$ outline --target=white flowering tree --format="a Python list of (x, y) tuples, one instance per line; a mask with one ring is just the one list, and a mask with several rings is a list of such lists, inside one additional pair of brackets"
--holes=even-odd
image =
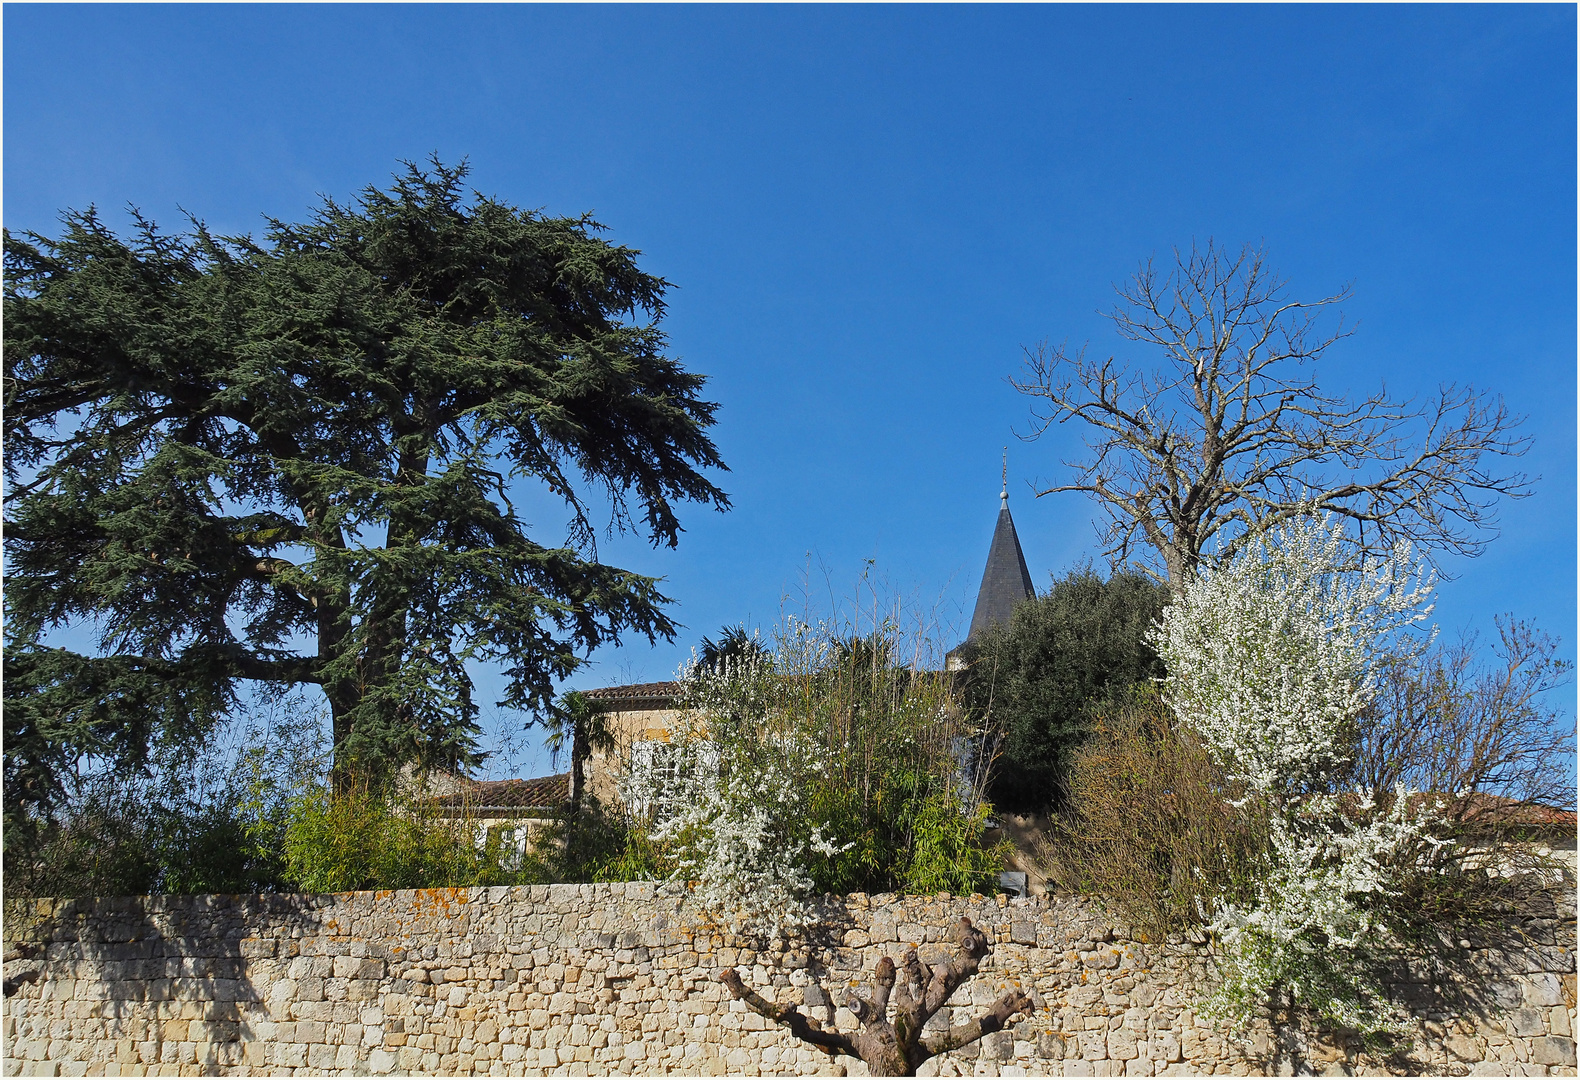
[(1386, 559), (1354, 559), (1345, 544), (1343, 525), (1326, 516), (1306, 516), (1274, 530), (1218, 568), (1205, 565), (1166, 609), (1150, 640), (1169, 668), (1164, 697), (1178, 719), (1198, 736), (1237, 792), (1242, 809), (1267, 816), (1270, 843), (1253, 902), (1199, 898), (1221, 952), (1224, 980), (1209, 1007), (1241, 1028), (1281, 989), (1328, 1021), (1375, 1036), (1397, 1029), (1402, 1018), (1369, 973), (1369, 949), (1380, 928), (1380, 902), (1390, 893), (1388, 864), (1421, 836), (1402, 791), (1335, 793), (1331, 779), (1353, 745), (1353, 721), (1376, 695), (1378, 668), (1386, 658), (1425, 647), (1433, 581), (1403, 543)]
[(650, 744), (643, 755), (633, 757), (622, 781), (622, 799), (650, 821), (649, 836), (669, 853), (672, 879), (697, 883), (694, 898), (706, 911), (743, 916), (748, 923), (772, 930), (804, 924), (813, 917), (808, 897), (814, 885), (807, 868), (814, 852), (832, 856), (837, 850), (818, 823), (809, 820), (799, 797), (811, 776), (826, 769), (825, 751), (814, 741), (774, 723), (775, 668), (770, 654), (752, 653), (706, 666), (694, 663), (682, 672), (684, 689), (677, 714), (688, 719), (664, 744)]

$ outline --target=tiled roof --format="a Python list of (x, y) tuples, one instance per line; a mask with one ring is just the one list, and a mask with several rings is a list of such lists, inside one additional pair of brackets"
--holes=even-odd
[[(1444, 815), (1449, 820), (1472, 829), (1479, 827), (1561, 827), (1573, 830), (1577, 824), (1576, 811), (1482, 792), (1473, 792), (1458, 796), (1441, 793), (1415, 792), (1408, 796), (1412, 811), (1420, 811), (1424, 804), (1436, 802), (1439, 808), (1432, 816)], [(1353, 813), (1359, 796), (1345, 794), (1340, 801), (1341, 808)]]
[(669, 702), (678, 696), (682, 684), (672, 681), (633, 684), (583, 691), (583, 695), (596, 702), (607, 704), (618, 704), (641, 701)]
[(1473, 793), (1456, 799), (1450, 796), (1444, 797), (1449, 806), (1457, 810), (1460, 819), (1468, 824), (1479, 824), (1513, 826), (1559, 826), (1576, 829), (1577, 815), (1575, 810), (1522, 801), (1489, 793)]
[(535, 809), (554, 809), (566, 804), (569, 792), (569, 773), (529, 779), (510, 779), (494, 781), (463, 781), (459, 790), (436, 798), (437, 805), (449, 808), (469, 807), (474, 810), (488, 808)]

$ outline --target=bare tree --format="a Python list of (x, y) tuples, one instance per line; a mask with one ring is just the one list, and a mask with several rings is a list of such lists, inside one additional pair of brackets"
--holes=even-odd
[[(835, 1056), (842, 1055), (861, 1058), (874, 1076), (913, 1076), (920, 1065), (936, 1055), (965, 1046), (1001, 1029), (1016, 1015), (1030, 1015), (1036, 1006), (1030, 994), (1019, 990), (1007, 992), (979, 1019), (931, 1034), (924, 1034), (925, 1025), (941, 1009), (957, 988), (976, 974), (982, 958), (992, 952), (985, 935), (962, 916), (952, 931), (957, 950), (954, 960), (930, 966), (922, 962), (913, 947), (899, 966), (887, 955), (878, 962), (867, 999), (849, 991), (844, 1002), (863, 1027), (852, 1035), (824, 1029), (819, 1021), (802, 1013), (797, 1006), (771, 1004), (746, 986), (734, 968), (721, 970), (717, 976), (733, 996), (758, 1014), (788, 1027), (794, 1036)], [(895, 1016), (890, 1021), (891, 994)]]
[(1500, 399), (1448, 384), (1425, 406), (1389, 397), (1385, 388), (1357, 402), (1320, 393), (1310, 367), (1349, 333), (1341, 317), (1329, 327), (1322, 316), (1350, 296), (1348, 288), (1309, 303), (1287, 299), (1286, 282), (1266, 265), (1264, 251), (1249, 245), (1233, 256), (1209, 242), (1205, 250), (1175, 251), (1176, 268), (1162, 276), (1148, 260), (1130, 282), (1116, 288), (1122, 302), (1109, 315), (1122, 338), (1162, 349), (1163, 363), (1149, 372), (1112, 358), (1097, 363), (1063, 346), (1028, 349), (1022, 376), (1009, 381), (1034, 401), (1030, 441), (1055, 424), (1078, 418), (1088, 426), (1088, 459), (1065, 462), (1077, 478), (1037, 494), (1079, 490), (1097, 498), (1106, 513), (1105, 552), (1117, 565), (1130, 561), (1139, 546), (1154, 548), (1163, 568), (1142, 567), (1179, 589), (1216, 540), (1220, 557), (1296, 514), (1325, 510), (1352, 520), (1360, 554), (1377, 554), (1406, 539), (1424, 550), (1474, 555), (1485, 545), (1497, 496), (1530, 494), (1524, 474), (1491, 470), (1486, 459), (1521, 455), (1529, 445)]
[(1516, 809), (1573, 806), (1575, 799), (1575, 733), (1572, 721), (1544, 700), (1548, 692), (1567, 681), (1572, 665), (1556, 656), (1557, 641), (1528, 624), (1504, 616), (1496, 621), (1500, 638), (1487, 660), (1472, 634), (1421, 655), (1397, 658), (1382, 670), (1379, 696), (1357, 720), (1357, 742), (1350, 781), (1370, 791), (1390, 791), (1397, 785), (1448, 797), (1442, 814), (1449, 822), (1483, 831), (1511, 830), (1531, 818)]

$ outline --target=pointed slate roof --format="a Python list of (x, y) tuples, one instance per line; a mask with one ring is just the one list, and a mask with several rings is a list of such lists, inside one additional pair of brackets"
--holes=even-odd
[(1007, 489), (1001, 492), (1001, 506), (968, 635), (967, 642), (978, 640), (991, 626), (1007, 623), (1015, 605), (1034, 596), (1034, 589), (1008, 506)]

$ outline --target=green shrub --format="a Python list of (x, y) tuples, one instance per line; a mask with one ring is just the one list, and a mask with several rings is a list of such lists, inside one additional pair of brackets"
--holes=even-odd
[(1142, 637), (1168, 600), (1167, 588), (1137, 573), (1117, 573), (1105, 580), (1088, 566), (1055, 580), (1049, 592), (1018, 605), (1009, 624), (995, 629), (971, 651), (965, 699), (1003, 741), (987, 794), (1004, 810), (1035, 812), (1059, 803), (1070, 756), (1093, 728), (1093, 709), (1114, 693), (1165, 674), (1161, 663)]
[(441, 815), (432, 798), (353, 780), (337, 791), (326, 785), (315, 785), (288, 802), (280, 836), (283, 876), (292, 886), (306, 892), (522, 884), (534, 879), (533, 868), (514, 847), (503, 843), (497, 829), (485, 832), (464, 808), (460, 816)]
[(956, 793), (942, 787), (924, 799), (914, 808), (911, 820), (912, 841), (904, 867), (901, 883), (903, 892), (914, 894), (948, 892), (957, 894), (994, 893), (998, 887), (998, 876), (1012, 851), (1012, 843), (1006, 839), (985, 847), (981, 840), (987, 827), (990, 806), (980, 802), (972, 813), (963, 812)]

